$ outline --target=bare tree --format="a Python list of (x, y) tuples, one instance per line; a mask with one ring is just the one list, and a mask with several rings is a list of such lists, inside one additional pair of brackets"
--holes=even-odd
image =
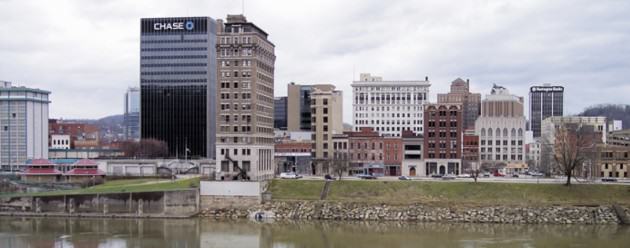
[(571, 177), (575, 176), (575, 170), (582, 167), (584, 163), (588, 161), (592, 158), (596, 137), (595, 133), (592, 126), (587, 126), (579, 124), (560, 124), (555, 131), (555, 139), (553, 156), (556, 163), (557, 169), (567, 177), (566, 186), (570, 186), (571, 182)]
[(349, 170), (350, 166), (350, 162), (349, 157), (347, 152), (337, 151), (335, 151), (333, 160), (331, 161), (333, 173), (341, 180), (342, 176)]
[(473, 177), (475, 183), (477, 182), (480, 172), (480, 166), (479, 162), (477, 162), (467, 161), (470, 163), (471, 173), (471, 177)]
[(126, 157), (141, 158), (159, 158), (168, 156), (168, 147), (166, 143), (162, 141), (155, 139), (143, 139), (139, 141), (127, 141), (121, 144), (121, 149), (124, 153)]

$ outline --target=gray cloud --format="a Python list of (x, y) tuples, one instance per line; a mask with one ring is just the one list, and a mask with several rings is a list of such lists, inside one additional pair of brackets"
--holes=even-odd
[[(628, 103), (626, 95), (630, 92), (630, 45), (630, 2), (626, 1), (412, 1), (336, 1), (332, 0), (306, 1), (246, 1), (245, 13), (249, 20), (266, 30), (276, 46), (276, 95), (285, 95), (287, 82), (313, 83), (324, 82), (334, 83), (346, 93), (344, 115), (347, 122), (351, 120), (351, 101), (350, 82), (361, 72), (371, 72), (387, 79), (421, 79), (428, 75), (432, 83), (431, 94), (447, 91), (451, 81), (457, 77), (470, 78), (474, 90), (487, 94), (493, 83), (504, 85), (516, 94), (526, 96), (529, 85), (543, 83), (558, 83), (567, 87), (566, 112), (576, 113), (588, 105), (600, 103)], [(52, 90), (51, 117), (92, 118), (121, 113), (123, 109), (123, 94), (127, 86), (138, 86), (139, 22), (140, 17), (169, 16), (210, 16), (223, 19), (226, 14), (241, 12), (241, 1), (125, 1), (121, 0), (99, 1), (34, 1), (0, 0), (0, 73), (0, 79), (12, 81), (17, 84)]]

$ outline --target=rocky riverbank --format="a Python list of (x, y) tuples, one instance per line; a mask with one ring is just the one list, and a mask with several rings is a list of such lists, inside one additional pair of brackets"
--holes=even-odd
[[(619, 218), (611, 206), (559, 206), (537, 207), (505, 207), (501, 206), (487, 207), (439, 207), (424, 205), (393, 206), (384, 204), (345, 203), (314, 201), (277, 201), (263, 204), (245, 209), (231, 208), (206, 209), (201, 211), (200, 216), (216, 218), (262, 218), (308, 220), (347, 220), (370, 221), (407, 221), (430, 222), (478, 223), (527, 224), (619, 224)], [(626, 207), (626, 213), (630, 212)]]

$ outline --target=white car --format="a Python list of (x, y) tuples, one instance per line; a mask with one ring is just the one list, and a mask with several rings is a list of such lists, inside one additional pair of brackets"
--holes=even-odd
[(297, 174), (293, 172), (284, 172), (280, 174), (280, 178), (285, 179), (297, 179), (302, 178), (302, 176)]
[(460, 174), (455, 177), (459, 178), (469, 178), (473, 177), (469, 174)]
[(452, 174), (446, 174), (448, 175), (444, 175), (442, 178), (442, 180), (452, 180), (456, 179), (456, 176)]

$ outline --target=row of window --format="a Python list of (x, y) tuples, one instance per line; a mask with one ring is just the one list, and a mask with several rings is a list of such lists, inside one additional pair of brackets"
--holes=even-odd
[(155, 72), (141, 72), (141, 75), (203, 75), (207, 74), (207, 71), (159, 71)]
[(166, 63), (164, 64), (142, 64), (141, 67), (207, 67), (207, 63)]
[[(483, 146), (487, 145), (486, 144), (486, 142), (488, 146), (492, 146), (493, 144), (493, 140), (481, 140), (480, 143)], [(513, 146), (514, 146), (517, 144), (520, 146), (524, 145), (522, 140), (514, 141), (516, 140), (511, 140), (510, 144)], [(496, 141), (494, 144), (498, 146), (501, 145), (501, 140), (496, 140)], [(508, 144), (508, 140), (503, 140), (503, 146), (507, 146)]]
[(173, 55), (163, 56), (159, 56), (155, 55), (157, 56), (141, 56), (141, 59), (144, 60), (152, 60), (171, 59), (207, 59), (207, 55)]
[(159, 44), (166, 43), (206, 43), (209, 41), (206, 39), (191, 39), (189, 40), (145, 40), (141, 41), (141, 43), (146, 44), (155, 43)]
[[(222, 60), (221, 63), (221, 67), (226, 67), (233, 66), (238, 67), (239, 65), (239, 60), (232, 60), (234, 61), (228, 60)], [(241, 65), (244, 67), (251, 67), (251, 60), (242, 60), (242, 61)]]
[[(222, 77), (231, 77), (231, 76), (235, 77), (239, 77), (239, 71), (235, 71), (231, 72), (227, 71), (222, 71), (221, 74)], [(251, 76), (251, 71), (242, 71), (241, 73), (240, 71), (240, 76), (246, 78), (250, 78)]]
[(207, 79), (141, 79), (141, 83), (206, 83), (207, 81)]
[(141, 51), (207, 51), (207, 47), (185, 47), (183, 48), (142, 48)]
[[(503, 156), (499, 155), (495, 155), (494, 160), (501, 161), (507, 161), (509, 156), (504, 154)], [(516, 161), (516, 160), (520, 161), (523, 160), (523, 156), (521, 155), (515, 156), (517, 155), (511, 155), (510, 158), (512, 161)], [(490, 155), (481, 154), (480, 159), (483, 160), (493, 160), (493, 157)]]

